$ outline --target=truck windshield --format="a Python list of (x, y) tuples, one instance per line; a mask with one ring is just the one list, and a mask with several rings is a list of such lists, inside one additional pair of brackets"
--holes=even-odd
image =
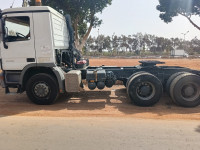
[(30, 21), (29, 17), (8, 17), (7, 19), (6, 17), (5, 24), (6, 34), (7, 34), (5, 38), (5, 39), (7, 42), (22, 41), (29, 40), (30, 38)]

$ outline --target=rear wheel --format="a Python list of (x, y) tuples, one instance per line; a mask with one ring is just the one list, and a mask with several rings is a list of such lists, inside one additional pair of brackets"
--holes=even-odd
[(127, 82), (123, 84), (127, 84), (123, 86), (128, 87), (131, 79), (135, 76), (139, 74), (146, 73), (148, 72), (141, 71), (139, 72), (137, 72), (131, 75), (126, 81)]
[(140, 73), (142, 74), (138, 74), (132, 77), (128, 84), (127, 88), (127, 92), (129, 96), (133, 103), (134, 103), (139, 106), (151, 106), (157, 103), (160, 99), (162, 95), (163, 89), (162, 84), (158, 78), (153, 75), (149, 73)]
[(194, 74), (189, 73), (185, 73), (180, 75), (173, 80), (170, 86), (170, 95), (174, 102), (179, 105), (185, 107), (194, 107), (199, 105), (200, 103), (200, 76), (198, 76)]
[(57, 98), (59, 94), (58, 85), (56, 81), (52, 76), (42, 73), (41, 74), (37, 74), (31, 77), (28, 81), (27, 86), (26, 84), (26, 89), (27, 95), (32, 102), (36, 104), (43, 105), (48, 105), (54, 103)]
[(170, 86), (173, 80), (178, 76), (182, 74), (186, 73), (188, 72), (178, 72), (176, 73), (175, 73), (168, 78), (170, 79), (168, 79), (166, 84), (165, 87), (166, 92), (170, 97)]

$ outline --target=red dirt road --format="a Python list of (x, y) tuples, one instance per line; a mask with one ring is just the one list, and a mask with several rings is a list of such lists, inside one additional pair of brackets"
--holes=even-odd
[[(179, 107), (173, 104), (168, 96), (165, 93), (159, 103), (152, 107), (145, 108), (132, 105), (126, 94), (126, 89), (122, 85), (118, 86), (115, 86), (111, 89), (105, 89), (102, 91), (89, 91), (86, 87), (86, 91), (79, 93), (60, 97), (57, 102), (53, 105), (49, 106), (41, 106), (35, 105), (30, 102), (25, 94), (19, 95), (4, 95), (4, 89), (0, 88), (0, 116), (11, 116), (15, 115), (20, 116), (25, 116), (62, 117), (97, 117), (101, 116), (112, 117), (131, 117), (138, 118), (161, 119), (179, 119), (200, 120), (200, 106), (193, 108), (185, 108)], [(109, 65), (112, 66), (130, 66), (139, 65), (138, 60), (132, 59), (90, 59), (91, 66)], [(177, 60), (160, 60), (166, 62), (166, 65), (180, 66), (187, 67), (200, 70), (200, 59), (194, 59), (190, 60), (186, 59), (179, 59)]]
[[(139, 62), (137, 62), (143, 60), (141, 59), (90, 59), (90, 64), (94, 66), (98, 66), (102, 65), (109, 66), (132, 66), (139, 65)], [(193, 69), (200, 70), (200, 59), (152, 59), (153, 60), (164, 62), (166, 63), (164, 64), (161, 65), (163, 66), (178, 66), (187, 67)], [(147, 59), (150, 60), (151, 60), (151, 59)]]

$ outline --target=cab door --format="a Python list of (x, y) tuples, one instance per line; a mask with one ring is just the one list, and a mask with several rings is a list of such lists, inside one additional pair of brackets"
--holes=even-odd
[(5, 37), (6, 45), (8, 46), (7, 50), (4, 46), (2, 41), (1, 44), (1, 48), (2, 66), (4, 70), (23, 70), (24, 67), (30, 64), (35, 63), (36, 63), (36, 59), (35, 58), (36, 54), (34, 46), (34, 41), (33, 24), (32, 13), (18, 13), (13, 14), (6, 14), (2, 17), (5, 17), (5, 29), (6, 33)]

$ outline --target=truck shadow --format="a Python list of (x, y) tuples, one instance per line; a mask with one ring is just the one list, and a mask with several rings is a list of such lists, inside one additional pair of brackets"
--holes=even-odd
[(44, 116), (49, 113), (53, 116), (61, 116), (57, 114), (60, 113), (64, 116), (70, 116), (70, 114), (77, 114), (75, 113), (84, 114), (100, 114), (98, 115), (105, 114), (112, 115), (112, 113), (125, 114), (132, 115), (144, 113), (150, 113), (157, 116), (163, 116), (172, 114), (178, 115), (185, 114), (189, 115), (188, 116), (194, 113), (197, 119), (200, 112), (200, 106), (193, 108), (187, 108), (179, 107), (172, 103), (169, 97), (165, 93), (159, 102), (155, 105), (151, 107), (139, 107), (132, 104), (126, 93), (126, 89), (117, 86), (110, 89), (106, 89), (102, 91), (89, 91), (89, 90), (67, 95), (61, 95), (61, 96), (54, 105), (42, 106), (36, 105), (30, 102), (25, 94), (14, 96), (10, 96), (4, 95), (0, 88), (0, 116), (21, 115), (40, 116)]
[(66, 108), (69, 110), (87, 110), (104, 109), (106, 105), (107, 104), (108, 104), (110, 100), (110, 96), (111, 92), (109, 91), (82, 91), (84, 92), (76, 93), (68, 95), (68, 97), (67, 101), (65, 95), (61, 96), (61, 97), (58, 101), (58, 103), (63, 103), (63, 101), (66, 101), (67, 103)]
[(75, 94), (70, 95), (70, 99), (68, 99), (66, 107), (69, 110), (88, 110), (105, 109), (111, 107), (116, 109), (124, 114), (128, 114), (147, 113), (152, 113), (157, 115), (160, 116), (172, 114), (185, 114), (200, 113), (199, 106), (195, 108), (185, 108), (177, 106), (174, 104), (167, 94), (164, 93), (163, 96), (159, 102), (155, 105), (151, 107), (140, 107), (133, 104), (130, 100), (127, 95), (126, 89), (124, 88), (122, 89), (117, 89), (109, 91), (87, 91)]

